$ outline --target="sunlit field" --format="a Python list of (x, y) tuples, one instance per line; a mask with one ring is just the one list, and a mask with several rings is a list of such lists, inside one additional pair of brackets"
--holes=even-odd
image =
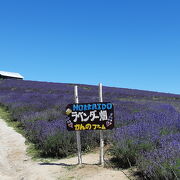
[[(180, 179), (180, 95), (153, 92), (109, 87), (103, 87), (103, 101), (114, 103), (115, 113), (115, 129), (104, 131), (105, 139), (105, 143), (108, 147), (112, 157), (111, 161), (116, 167), (125, 168), (135, 166), (143, 177), (149, 179)], [(75, 133), (67, 131), (66, 126), (66, 120), (65, 109), (66, 105), (74, 102), (74, 84), (53, 83), (16, 80), (0, 80), (0, 105), (10, 113), (11, 117), (11, 121), (17, 121), (19, 128), (23, 130), (26, 138), (35, 145), (41, 156), (46, 157), (56, 157), (60, 158), (75, 154), (77, 150)], [(79, 95), (79, 102), (83, 103), (90, 102), (98, 102), (98, 86), (78, 85)], [(99, 131), (81, 131), (82, 149), (85, 152), (99, 146)]]

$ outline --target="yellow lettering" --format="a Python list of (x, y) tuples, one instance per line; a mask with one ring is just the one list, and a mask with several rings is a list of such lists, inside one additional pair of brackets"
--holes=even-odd
[(80, 126), (81, 125), (77, 124), (75, 126), (74, 124), (75, 130), (80, 130)]
[(85, 128), (81, 123), (80, 128), (80, 130), (85, 130)]
[(105, 130), (106, 128), (104, 125), (104, 123), (101, 128), (101, 129)]
[(85, 128), (86, 130), (90, 130), (92, 127), (92, 125), (90, 124), (86, 124)]

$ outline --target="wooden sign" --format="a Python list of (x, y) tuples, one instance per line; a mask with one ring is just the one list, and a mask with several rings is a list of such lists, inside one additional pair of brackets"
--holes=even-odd
[(113, 129), (114, 125), (114, 108), (112, 103), (108, 102), (98, 102), (96, 103), (89, 103), (71, 104), (67, 105), (66, 110), (67, 118), (66, 122), (67, 124), (67, 128), (69, 131), (94, 130), (104, 130)]

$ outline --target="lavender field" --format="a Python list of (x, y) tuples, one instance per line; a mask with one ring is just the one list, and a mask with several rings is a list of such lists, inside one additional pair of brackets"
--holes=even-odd
[[(116, 167), (125, 168), (135, 166), (144, 179), (180, 179), (180, 95), (125, 89), (117, 88), (103, 87), (103, 101), (112, 102), (115, 108), (115, 128), (111, 131), (104, 131), (105, 135), (105, 143), (111, 146), (109, 150), (112, 156), (112, 161)], [(76, 153), (76, 141), (74, 132), (68, 132), (66, 129), (66, 117), (64, 113), (67, 104), (73, 103), (73, 84), (54, 83), (14, 80), (0, 80), (0, 105), (8, 111), (11, 115), (11, 120), (18, 122), (19, 128), (23, 129), (25, 136), (30, 142), (34, 143), (36, 148), (42, 156), (51, 157), (64, 157)], [(79, 102), (98, 102), (98, 86), (79, 85)], [(99, 136), (98, 131), (83, 131), (81, 134), (83, 151), (87, 151), (95, 147), (99, 146)]]

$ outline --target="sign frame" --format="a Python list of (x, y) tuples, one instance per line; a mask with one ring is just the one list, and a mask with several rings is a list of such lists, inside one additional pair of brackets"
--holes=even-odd
[(67, 119), (66, 123), (68, 132), (69, 131), (94, 130), (104, 130), (113, 129), (114, 127), (114, 107), (112, 103), (108, 102), (94, 102), (92, 103), (82, 103), (68, 104), (66, 108)]

